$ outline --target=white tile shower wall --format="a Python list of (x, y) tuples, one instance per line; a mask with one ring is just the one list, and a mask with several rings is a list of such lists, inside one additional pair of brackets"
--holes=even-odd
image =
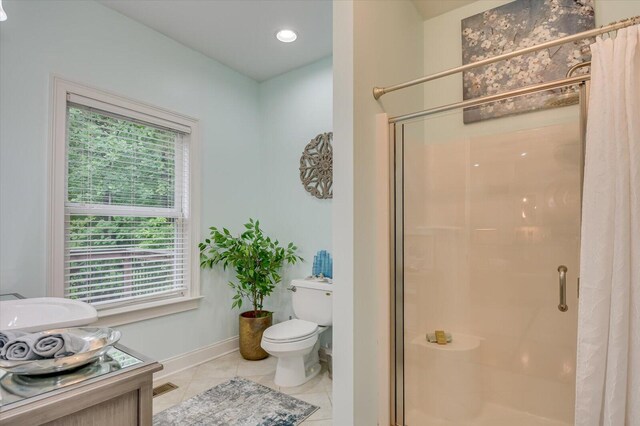
[[(410, 405), (416, 413), (433, 400), (417, 390), (424, 386), (445, 401), (454, 401), (457, 405), (451, 412), (473, 418), (481, 411), (483, 403), (491, 402), (542, 417), (571, 422), (577, 312), (575, 286), (571, 282), (567, 296), (572, 309), (562, 314), (557, 309), (557, 262), (565, 264), (575, 272), (578, 257), (579, 211), (579, 140), (577, 122), (522, 132), (512, 132), (485, 137), (439, 140), (413, 141), (407, 147), (409, 158), (424, 157), (428, 167), (407, 160), (405, 172), (414, 178), (407, 185), (405, 205), (417, 213), (405, 221), (407, 237), (405, 280), (407, 298), (405, 323), (409, 342), (405, 356)], [(453, 331), (454, 345), (446, 352), (414, 343), (424, 341), (424, 332), (436, 329)], [(476, 337), (477, 346), (465, 347), (464, 334)], [(435, 374), (446, 376), (446, 384), (426, 378)], [(440, 123), (437, 118), (426, 121), (432, 129)]]

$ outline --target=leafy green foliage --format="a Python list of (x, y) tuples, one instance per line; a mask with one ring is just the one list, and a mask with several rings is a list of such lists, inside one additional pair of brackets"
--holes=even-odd
[(170, 208), (174, 207), (176, 174), (176, 136), (174, 132), (81, 108), (72, 107), (68, 108), (68, 145), (67, 196), (69, 202), (87, 204), (135, 206)]
[[(181, 149), (175, 132), (78, 106), (69, 106), (67, 113), (67, 202), (71, 205), (90, 205), (103, 207), (120, 206), (151, 208), (175, 208), (180, 199), (176, 195), (177, 167), (180, 161)], [(157, 291), (151, 284), (157, 281), (168, 281), (167, 276), (175, 267), (177, 237), (180, 224), (176, 219), (142, 213), (138, 216), (69, 214), (67, 227), (70, 266), (69, 297), (76, 298), (91, 286), (91, 301), (132, 296), (131, 284), (141, 284), (134, 294), (150, 293)]]
[(199, 244), (201, 256), (201, 268), (211, 268), (215, 265), (222, 264), (223, 268), (232, 267), (236, 270), (237, 282), (229, 282), (229, 286), (237, 292), (233, 297), (232, 308), (242, 308), (243, 299), (248, 299), (252, 305), (255, 317), (268, 315), (262, 312), (264, 299), (270, 295), (281, 280), (280, 272), (284, 264), (293, 264), (304, 259), (296, 254), (297, 248), (293, 243), (289, 243), (286, 247), (280, 246), (280, 242), (264, 235), (257, 220), (250, 219), (244, 226), (246, 230), (235, 238), (225, 227), (221, 230), (215, 227), (210, 227), (210, 238)]

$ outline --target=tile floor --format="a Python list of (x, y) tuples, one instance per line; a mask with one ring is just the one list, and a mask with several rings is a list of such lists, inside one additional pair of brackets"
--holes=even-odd
[(290, 388), (280, 388), (273, 381), (277, 359), (272, 357), (259, 361), (245, 361), (237, 351), (197, 366), (168, 376), (153, 384), (156, 386), (166, 382), (175, 383), (179, 388), (157, 397), (153, 400), (153, 410), (154, 414), (173, 406), (233, 377), (238, 376), (243, 377), (320, 407), (310, 418), (302, 423), (306, 426), (327, 426), (332, 424), (332, 382), (324, 368), (320, 374), (308, 382), (298, 387)]

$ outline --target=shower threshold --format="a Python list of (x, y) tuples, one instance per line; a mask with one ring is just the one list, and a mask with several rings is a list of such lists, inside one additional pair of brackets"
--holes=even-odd
[(507, 407), (492, 403), (486, 403), (482, 411), (479, 416), (473, 419), (463, 420), (448, 420), (431, 417), (424, 413), (417, 410), (412, 410), (408, 412), (406, 424), (410, 426), (511, 426), (515, 425), (522, 426), (571, 426), (571, 423), (539, 416)]

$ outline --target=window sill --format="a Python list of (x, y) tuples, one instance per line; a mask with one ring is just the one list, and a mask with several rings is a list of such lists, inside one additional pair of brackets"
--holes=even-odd
[(191, 310), (197, 309), (203, 296), (185, 297), (167, 299), (127, 306), (107, 309), (98, 312), (98, 321), (90, 325), (93, 326), (115, 326), (132, 323)]

